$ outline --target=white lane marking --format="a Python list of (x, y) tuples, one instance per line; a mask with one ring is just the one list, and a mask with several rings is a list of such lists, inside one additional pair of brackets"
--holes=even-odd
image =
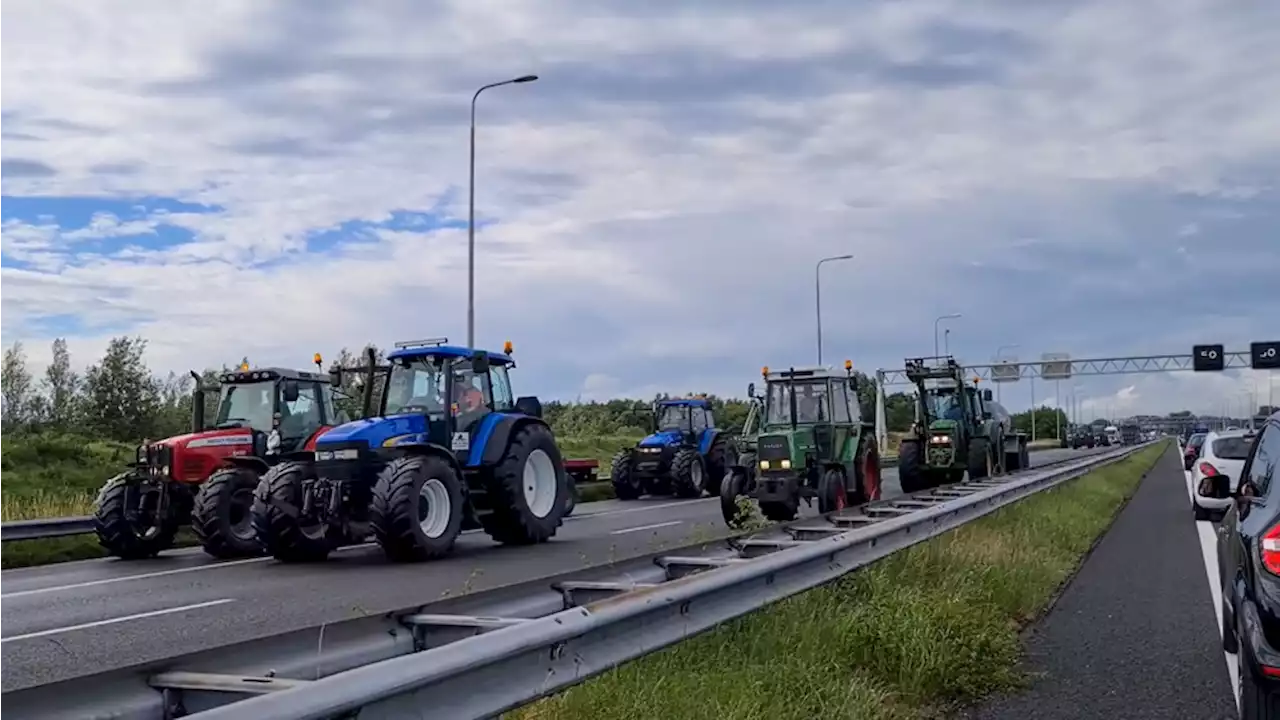
[(605, 517), (657, 510), (676, 507), (691, 507), (719, 500), (718, 496), (705, 498), (653, 504), (646, 503), (633, 507), (572, 516), (566, 520), (572, 520)]
[(216, 606), (236, 602), (232, 597), (199, 603), (139, 613), (121, 617), (95, 621), (76, 625), (45, 630), (14, 636), (0, 638), (0, 643), (34, 638), (70, 632), (136, 620)]
[(610, 535), (619, 535), (667, 527), (681, 524), (684, 522), (677, 520), (629, 528), (612, 531)]
[(129, 575), (106, 578), (65, 585), (46, 587), (0, 594), (0, 600), (10, 598), (34, 595), (65, 590), (106, 585), (126, 581), (148, 579), (205, 570), (262, 562), (272, 559), (268, 557), (261, 557), (213, 563), (202, 565)]
[[(1220, 639), (1223, 637), (1223, 604), (1220, 569), (1216, 552), (1217, 548), (1217, 533), (1211, 521), (1194, 521), (1200, 545), (1203, 560), (1210, 589), (1217, 629)], [(1240, 708), (1240, 700), (1238, 682), (1238, 669), (1235, 655), (1223, 651), (1224, 662), (1226, 663), (1233, 695), (1239, 712)], [(1193, 472), (1184, 470), (1184, 477), (1189, 499), (1194, 504)]]

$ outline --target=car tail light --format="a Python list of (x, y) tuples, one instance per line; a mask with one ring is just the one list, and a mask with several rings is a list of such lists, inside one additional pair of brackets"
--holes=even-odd
[(1271, 574), (1280, 575), (1280, 522), (1270, 528), (1263, 537), (1261, 543), (1261, 558), (1264, 566)]
[(1202, 476), (1209, 477), (1215, 476), (1219, 474), (1216, 468), (1208, 462), (1201, 462), (1199, 465), (1199, 470)]

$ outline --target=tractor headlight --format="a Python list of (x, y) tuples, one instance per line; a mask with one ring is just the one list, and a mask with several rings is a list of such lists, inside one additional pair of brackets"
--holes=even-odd
[(776, 469), (788, 470), (791, 469), (792, 464), (790, 459), (785, 458), (777, 461), (763, 460), (759, 461), (759, 468), (762, 470), (768, 470), (775, 467), (774, 463), (776, 463)]
[(947, 435), (933, 435), (930, 439), (930, 443), (934, 445), (946, 445), (951, 443), (951, 438)]
[(164, 465), (161, 469), (161, 475), (166, 476), (170, 475), (170, 469), (171, 469), (169, 465)]
[(355, 460), (359, 459), (359, 451), (356, 447), (330, 451), (317, 451), (315, 457), (317, 461), (329, 461), (333, 460), (340, 461)]
[(136, 462), (139, 464), (146, 464), (147, 460), (147, 447), (144, 445), (139, 445), (136, 450)]
[(278, 452), (281, 445), (281, 437), (278, 429), (272, 429), (267, 438), (266, 443), (266, 450), (267, 454), (274, 454)]

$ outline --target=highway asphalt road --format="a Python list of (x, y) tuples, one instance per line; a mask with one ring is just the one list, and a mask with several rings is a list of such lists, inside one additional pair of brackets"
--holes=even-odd
[(1206, 582), (1200, 534), (1208, 524), (1194, 521), (1179, 454), (1170, 449), (1160, 459), (1047, 616), (1026, 636), (1027, 670), (1040, 675), (1027, 691), (998, 699), (963, 714), (974, 720), (1020, 720), (1031, 717), (1047, 720), (1093, 718), (1220, 720), (1237, 717), (1234, 685), (1223, 659), (1215, 599)]
[[(612, 500), (581, 504), (549, 544), (525, 547), (502, 547), (478, 531), (464, 534), (451, 557), (425, 564), (390, 564), (374, 544), (344, 548), (322, 564), (284, 565), (267, 558), (215, 562), (197, 549), (175, 551), (148, 561), (91, 560), (4, 571), (0, 576), (0, 661), (4, 692), (237, 643), (258, 637), (399, 610), (446, 598), (519, 583), (727, 535), (716, 498), (685, 500), (650, 498), (630, 502)], [(1091, 451), (1047, 450), (1031, 454), (1033, 467), (1086, 454)], [(884, 471), (884, 497), (902, 494), (894, 470)], [(816, 508), (807, 508), (803, 515), (816, 515)]]

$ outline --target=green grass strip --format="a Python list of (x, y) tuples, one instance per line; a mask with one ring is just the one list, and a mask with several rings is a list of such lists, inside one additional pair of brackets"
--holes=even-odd
[(940, 716), (955, 708), (1022, 685), (1020, 631), (1042, 613), (1169, 444), (1161, 443), (1120, 462), (1031, 497), (939, 537), (893, 555), (837, 581), (726, 624), (683, 643), (625, 665), (574, 688), (508, 715), (521, 720), (621, 720), (691, 718), (732, 718), (742, 720), (837, 718), (897, 719)]

